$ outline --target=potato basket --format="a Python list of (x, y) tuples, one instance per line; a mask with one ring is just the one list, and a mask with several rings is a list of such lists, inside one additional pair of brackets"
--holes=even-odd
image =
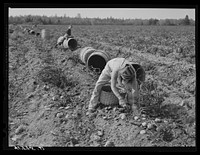
[[(103, 85), (100, 95), (100, 102), (105, 105), (116, 105), (120, 102), (119, 101), (118, 99), (112, 91), (110, 85), (105, 85), (104, 87)], [(125, 93), (121, 93), (122, 96), (125, 96)]]

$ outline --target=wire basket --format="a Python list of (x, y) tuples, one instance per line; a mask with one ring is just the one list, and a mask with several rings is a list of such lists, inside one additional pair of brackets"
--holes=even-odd
[(103, 85), (100, 95), (100, 102), (105, 105), (117, 105), (119, 102), (118, 98), (116, 97), (112, 91), (110, 86), (109, 85), (105, 85), (104, 87)]

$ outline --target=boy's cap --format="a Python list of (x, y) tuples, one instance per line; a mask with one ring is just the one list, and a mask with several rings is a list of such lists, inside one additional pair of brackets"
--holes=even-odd
[(131, 80), (135, 78), (138, 80), (139, 84), (140, 84), (145, 81), (145, 72), (142, 66), (138, 64), (127, 64), (125, 68), (121, 71), (121, 76), (122, 78), (127, 80)]
[(128, 65), (122, 70), (121, 74), (122, 73), (121, 75), (123, 79), (131, 80), (131, 79), (135, 78), (136, 73), (135, 70), (132, 65)]

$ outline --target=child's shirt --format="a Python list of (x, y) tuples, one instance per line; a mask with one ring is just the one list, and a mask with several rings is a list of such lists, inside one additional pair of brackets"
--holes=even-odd
[[(109, 79), (111, 83), (111, 88), (113, 92), (120, 101), (122, 98), (121, 94), (120, 96), (119, 88), (123, 89), (124, 88), (121, 82), (121, 78), (119, 74), (119, 71), (125, 67), (127, 63), (128, 64), (132, 64), (129, 61), (124, 58), (114, 58), (107, 62), (107, 63), (104, 69), (101, 74), (103, 74), (103, 76), (107, 76)], [(134, 86), (137, 84), (134, 84), (133, 87), (133, 88), (137, 89)]]

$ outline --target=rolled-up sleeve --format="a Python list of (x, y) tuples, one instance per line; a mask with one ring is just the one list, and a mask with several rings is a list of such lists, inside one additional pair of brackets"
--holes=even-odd
[(116, 97), (120, 100), (124, 99), (123, 98), (120, 94), (118, 88), (116, 87), (118, 75), (118, 71), (117, 70), (113, 70), (115, 71), (112, 71), (111, 76), (111, 88)]

